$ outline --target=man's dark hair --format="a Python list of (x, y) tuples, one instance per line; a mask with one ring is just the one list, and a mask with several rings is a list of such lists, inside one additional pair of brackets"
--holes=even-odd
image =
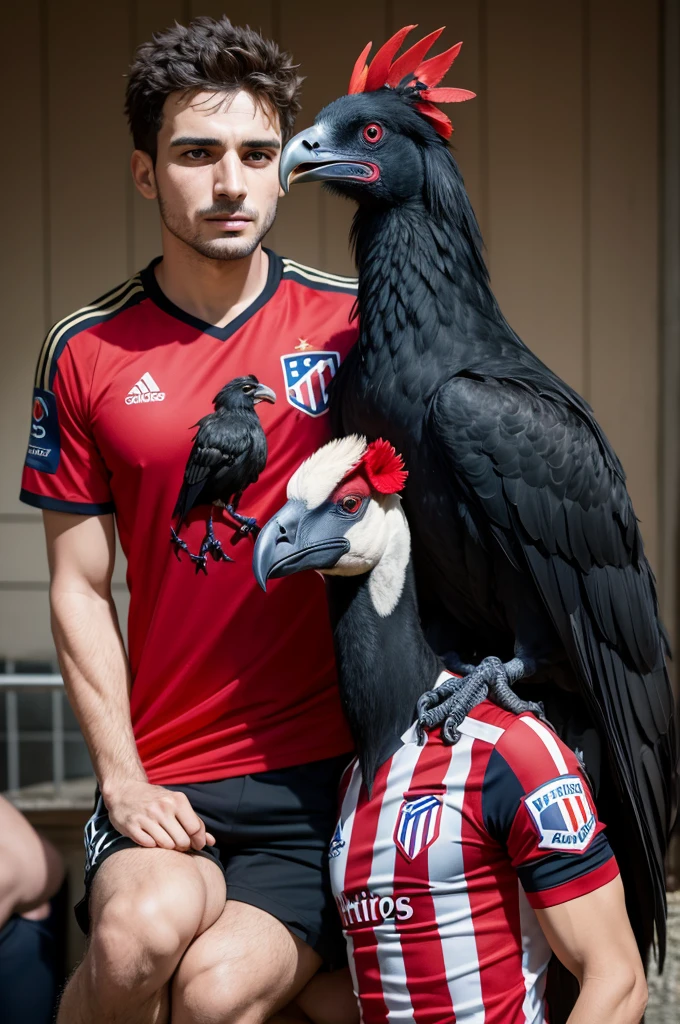
[(130, 71), (126, 93), (125, 110), (136, 148), (148, 153), (155, 161), (157, 153), (157, 134), (161, 127), (163, 106), (168, 95), (178, 91), (189, 95), (194, 92), (210, 90), (232, 92), (241, 89), (249, 92), (266, 113), (278, 115), (284, 142), (290, 137), (296, 116), (300, 109), (299, 94), (302, 81), (290, 55), (281, 51), (275, 42), (267, 40), (249, 27), (234, 26), (225, 15), (219, 21), (201, 15), (185, 26), (178, 24), (160, 33), (138, 48)]

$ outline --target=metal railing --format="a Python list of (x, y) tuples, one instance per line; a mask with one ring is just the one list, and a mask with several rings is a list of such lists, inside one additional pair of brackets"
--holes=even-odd
[[(52, 754), (52, 783), (55, 795), (60, 796), (65, 779), (65, 743), (73, 741), (82, 742), (81, 734), (75, 730), (64, 730), (63, 681), (59, 673), (25, 673), (13, 671), (14, 665), (6, 660), (4, 673), (0, 673), (0, 691), (4, 693), (6, 745), (6, 771), (7, 791), (9, 795), (17, 793), (21, 787), (20, 746), (22, 741), (51, 742)], [(23, 692), (49, 692), (51, 696), (51, 728), (47, 730), (20, 730), (19, 713), (19, 695)]]

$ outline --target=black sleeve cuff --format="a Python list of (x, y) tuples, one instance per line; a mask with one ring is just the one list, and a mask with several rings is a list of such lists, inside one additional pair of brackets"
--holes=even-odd
[(20, 492), (20, 500), (29, 505), (41, 509), (83, 515), (101, 515), (114, 513), (116, 507), (112, 501), (100, 504), (73, 502), (36, 494), (22, 488)]
[(599, 868), (612, 857), (613, 853), (604, 832), (601, 832), (582, 854), (571, 852), (549, 854), (516, 869), (524, 891), (528, 894), (563, 885)]

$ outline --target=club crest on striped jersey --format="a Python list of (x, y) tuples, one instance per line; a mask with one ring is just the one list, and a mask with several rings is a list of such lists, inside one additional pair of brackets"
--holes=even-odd
[(583, 852), (594, 838), (597, 822), (589, 794), (582, 780), (577, 776), (565, 775), (543, 784), (523, 799), (540, 838), (539, 848), (549, 850)]
[(341, 359), (340, 353), (331, 351), (305, 351), (281, 356), (281, 360), (287, 399), (292, 406), (308, 415), (315, 417), (323, 415), (328, 409), (329, 387), (339, 368)]
[(412, 798), (406, 792), (398, 815), (394, 833), (394, 841), (400, 853), (409, 861), (413, 860), (433, 843), (439, 836), (443, 803), (442, 797), (434, 794), (428, 794)]
[(343, 847), (346, 845), (342, 837), (342, 832), (341, 823), (338, 822), (335, 832), (330, 843), (328, 853), (329, 859), (333, 859), (339, 856)]

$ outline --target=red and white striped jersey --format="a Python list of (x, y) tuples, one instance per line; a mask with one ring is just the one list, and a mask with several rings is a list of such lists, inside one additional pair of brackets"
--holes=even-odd
[(544, 990), (550, 951), (533, 909), (555, 905), (588, 893), (614, 879), (618, 869), (575, 755), (532, 714), (515, 717), (485, 700), (464, 720), (456, 746), (444, 745), (438, 730), (429, 733), (423, 746), (417, 744), (415, 726), (403, 736), (403, 744), (379, 770), (369, 798), (357, 761), (346, 771), (339, 822), (329, 852), (332, 885), (346, 936), (350, 966), (364, 1024), (398, 1021), (420, 1024), (541, 1024), (545, 1021)]

